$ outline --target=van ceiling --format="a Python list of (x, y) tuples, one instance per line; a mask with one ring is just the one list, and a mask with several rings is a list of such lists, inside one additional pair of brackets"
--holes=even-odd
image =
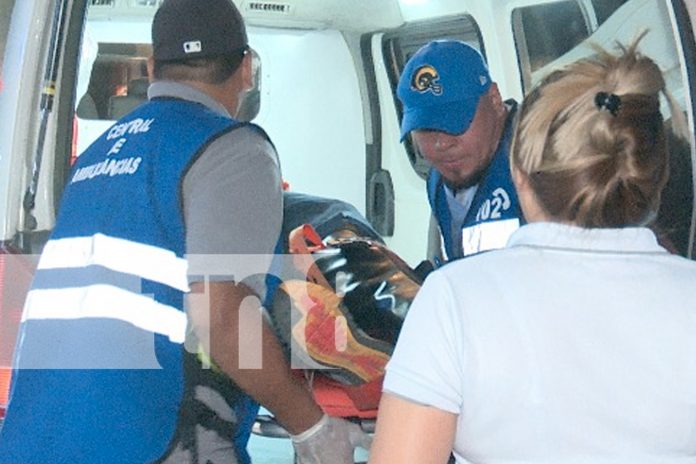
[(248, 24), (258, 26), (310, 29), (336, 29), (346, 31), (367, 31), (401, 26), (403, 22), (398, 0), (280, 0), (276, 1), (254, 0), (234, 0)]
[[(282, 28), (307, 29), (333, 29), (362, 32), (386, 29), (400, 26), (404, 22), (399, 1), (414, 1), (412, 0), (242, 0), (232, 0), (240, 10), (248, 25)], [(126, 18), (137, 21), (150, 20), (163, 0), (88, 0), (91, 19), (116, 20)]]

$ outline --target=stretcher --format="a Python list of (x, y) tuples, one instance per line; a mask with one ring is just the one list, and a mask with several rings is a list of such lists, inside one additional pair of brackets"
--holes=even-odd
[[(287, 229), (287, 251), (293, 254), (294, 267), (301, 270), (304, 279), (283, 281), (276, 290), (269, 312), (279, 337), (287, 346), (294, 365), (307, 363), (307, 368), (298, 372), (307, 382), (318, 405), (330, 416), (343, 418), (358, 424), (367, 433), (374, 432), (385, 367), (393, 349), (404, 317), (424, 278), (387, 248), (376, 233), (371, 235), (367, 221), (356, 223), (356, 215), (340, 211), (330, 215), (324, 214), (321, 221), (306, 222)], [(259, 414), (253, 426), (252, 433), (269, 438), (288, 438), (289, 434), (270, 414)]]

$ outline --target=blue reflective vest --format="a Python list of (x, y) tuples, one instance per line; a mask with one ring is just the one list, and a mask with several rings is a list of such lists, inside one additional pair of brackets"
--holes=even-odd
[(428, 198), (441, 233), (443, 253), (447, 260), (453, 260), (484, 251), (504, 247), (509, 236), (519, 227), (522, 216), (516, 191), (513, 184), (509, 167), (509, 150), (512, 134), (512, 122), (516, 108), (514, 103), (508, 116), (502, 138), (490, 164), (478, 186), (470, 207), (461, 226), (461, 242), (453, 236), (452, 213), (448, 204), (444, 182), (440, 173), (431, 167), (427, 182)]
[(26, 303), (18, 345), (10, 403), (0, 438), (0, 461), (10, 463), (148, 463), (161, 456), (173, 435), (182, 391), (182, 347), (186, 325), (182, 296), (188, 289), (185, 237), (180, 188), (186, 171), (211, 141), (233, 129), (238, 123), (197, 103), (168, 98), (152, 100), (118, 121), (80, 156), (69, 178), (55, 228), (45, 248)]

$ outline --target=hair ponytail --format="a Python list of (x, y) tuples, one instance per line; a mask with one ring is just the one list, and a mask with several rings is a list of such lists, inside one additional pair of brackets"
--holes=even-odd
[[(541, 205), (551, 218), (586, 227), (617, 227), (645, 224), (653, 218), (659, 206), (660, 193), (666, 182), (668, 174), (668, 158), (659, 95), (664, 92), (671, 105), (674, 101), (666, 93), (664, 80), (658, 66), (650, 59), (637, 53), (637, 47), (642, 35), (632, 44), (615, 56), (599, 48), (595, 57), (576, 62), (544, 79), (525, 99), (521, 108), (511, 151), (511, 163), (526, 175)], [(682, 114), (673, 107), (671, 112)]]

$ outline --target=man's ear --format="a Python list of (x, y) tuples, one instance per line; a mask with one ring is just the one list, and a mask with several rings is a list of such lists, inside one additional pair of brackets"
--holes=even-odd
[(488, 90), (489, 94), (493, 97), (502, 100), (498, 85), (494, 82), (492, 82)]
[(505, 106), (502, 99), (497, 83), (492, 82), (487, 92), (489, 98), (491, 103), (495, 109), (499, 112), (505, 112)]
[(151, 83), (155, 80), (154, 73), (154, 59), (151, 55), (147, 60), (147, 67), (148, 79)]

